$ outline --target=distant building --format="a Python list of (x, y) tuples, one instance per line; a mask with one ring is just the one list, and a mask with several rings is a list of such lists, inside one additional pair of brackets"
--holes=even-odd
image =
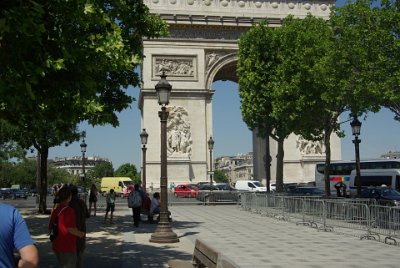
[[(58, 168), (64, 169), (70, 174), (79, 176), (84, 173), (83, 172), (83, 167), (82, 156), (75, 156), (70, 158), (66, 157), (56, 157), (53, 159), (49, 159), (49, 163), (53, 165)], [(98, 156), (93, 156), (91, 157), (85, 157), (84, 166), (85, 164), (85, 173), (94, 168), (98, 164), (107, 162), (112, 164), (112, 163), (109, 159), (100, 157)]]
[(390, 159), (400, 159), (400, 152), (394, 152), (390, 151), (380, 156), (381, 158)]
[(215, 161), (215, 170), (219, 170), (223, 172), (227, 177), (232, 184), (239, 180), (253, 180), (253, 154), (254, 153), (250, 152), (246, 154), (239, 154), (236, 156), (228, 156), (218, 157)]

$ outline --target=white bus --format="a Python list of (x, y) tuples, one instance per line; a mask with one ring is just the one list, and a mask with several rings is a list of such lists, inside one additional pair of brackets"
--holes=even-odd
[[(356, 165), (355, 161), (333, 161), (330, 165), (330, 172), (329, 170), (330, 178), (330, 187), (332, 195), (336, 195), (336, 190), (334, 185), (340, 181), (346, 184), (348, 190), (350, 186), (349, 184), (352, 171), (356, 169)], [(400, 159), (378, 159), (374, 160), (360, 160), (360, 169), (366, 170), (375, 169), (400, 169)], [(324, 174), (325, 162), (316, 163), (315, 170), (315, 181), (316, 187), (325, 190)]]
[[(399, 191), (400, 189), (400, 169), (373, 169), (365, 170), (361, 169), (360, 172), (361, 188), (370, 187), (374, 187), (385, 186), (393, 189)], [(356, 170), (352, 170), (350, 177), (349, 186), (352, 196), (356, 194), (357, 190), (356, 177)]]

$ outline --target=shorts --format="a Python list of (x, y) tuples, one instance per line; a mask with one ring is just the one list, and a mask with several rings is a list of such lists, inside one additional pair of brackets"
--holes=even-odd
[(92, 203), (96, 203), (97, 201), (97, 197), (95, 196), (89, 196), (89, 202)]
[(107, 203), (106, 210), (106, 212), (109, 212), (111, 209), (111, 212), (114, 212), (115, 207), (115, 203)]

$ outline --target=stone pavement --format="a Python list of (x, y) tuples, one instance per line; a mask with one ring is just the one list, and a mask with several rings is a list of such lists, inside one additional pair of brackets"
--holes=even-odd
[[(195, 239), (200, 238), (211, 245), (241, 267), (270, 267), (277, 268), (310, 267), (314, 268), (323, 267), (400, 267), (400, 248), (395, 246), (349, 236), (340, 235), (332, 232), (319, 232), (315, 229), (243, 211), (239, 207), (230, 205), (205, 206), (197, 205), (189, 206), (178, 205), (169, 207), (173, 216), (173, 229), (180, 239), (180, 243), (168, 244), (157, 244), (149, 242), (149, 238), (156, 228), (156, 224), (141, 223), (137, 229), (133, 225), (130, 209), (124, 207), (118, 208), (116, 212), (116, 219), (114, 224), (103, 224), (103, 212), (98, 213), (99, 216), (88, 219), (88, 228), (87, 249), (85, 255), (85, 267), (166, 267), (169, 259), (190, 259), (193, 251)], [(51, 250), (47, 234), (48, 215), (39, 215), (26, 210), (21, 210), (35, 239), (38, 243), (41, 257), (40, 267), (57, 267), (55, 257)]]

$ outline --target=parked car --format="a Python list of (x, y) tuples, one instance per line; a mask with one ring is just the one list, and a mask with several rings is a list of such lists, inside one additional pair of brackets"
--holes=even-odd
[(215, 185), (219, 190), (232, 191), (237, 191), (237, 189), (233, 187), (228, 183), (216, 183)]
[[(201, 184), (199, 187), (199, 191), (210, 191), (211, 187), (212, 186), (208, 183), (203, 183), (205, 184)], [(217, 184), (213, 184), (212, 187), (213, 191), (216, 190), (216, 191), (221, 190), (215, 185)]]
[(27, 199), (27, 198), (29, 194), (29, 192), (25, 190), (19, 189), (10, 189), (11, 198), (14, 199), (20, 198)]
[(32, 188), (28, 190), (28, 191), (31, 196), (36, 196), (37, 194), (37, 189), (36, 188)]
[(297, 187), (288, 192), (288, 195), (301, 196), (318, 196), (323, 197), (325, 194), (326, 193), (322, 190), (316, 187)]
[(385, 205), (400, 206), (400, 192), (388, 187), (368, 187), (370, 188), (366, 188), (362, 189), (362, 193), (361, 193), (363, 198), (369, 198), (374, 199), (380, 204)]
[[(215, 183), (212, 188), (212, 192), (214, 200), (214, 202), (224, 202), (228, 203), (237, 202), (239, 199), (240, 191), (230, 186), (229, 183)], [(203, 184), (200, 188), (197, 194), (196, 199), (203, 202), (208, 202), (210, 193), (210, 188), (211, 188), (210, 184)]]
[(175, 187), (174, 191), (174, 195), (177, 197), (196, 197), (197, 193), (197, 187), (194, 186), (196, 185), (190, 184), (179, 184)]
[(1, 188), (0, 191), (0, 196), (3, 200), (8, 198), (12, 198), (11, 189), (9, 188)]

